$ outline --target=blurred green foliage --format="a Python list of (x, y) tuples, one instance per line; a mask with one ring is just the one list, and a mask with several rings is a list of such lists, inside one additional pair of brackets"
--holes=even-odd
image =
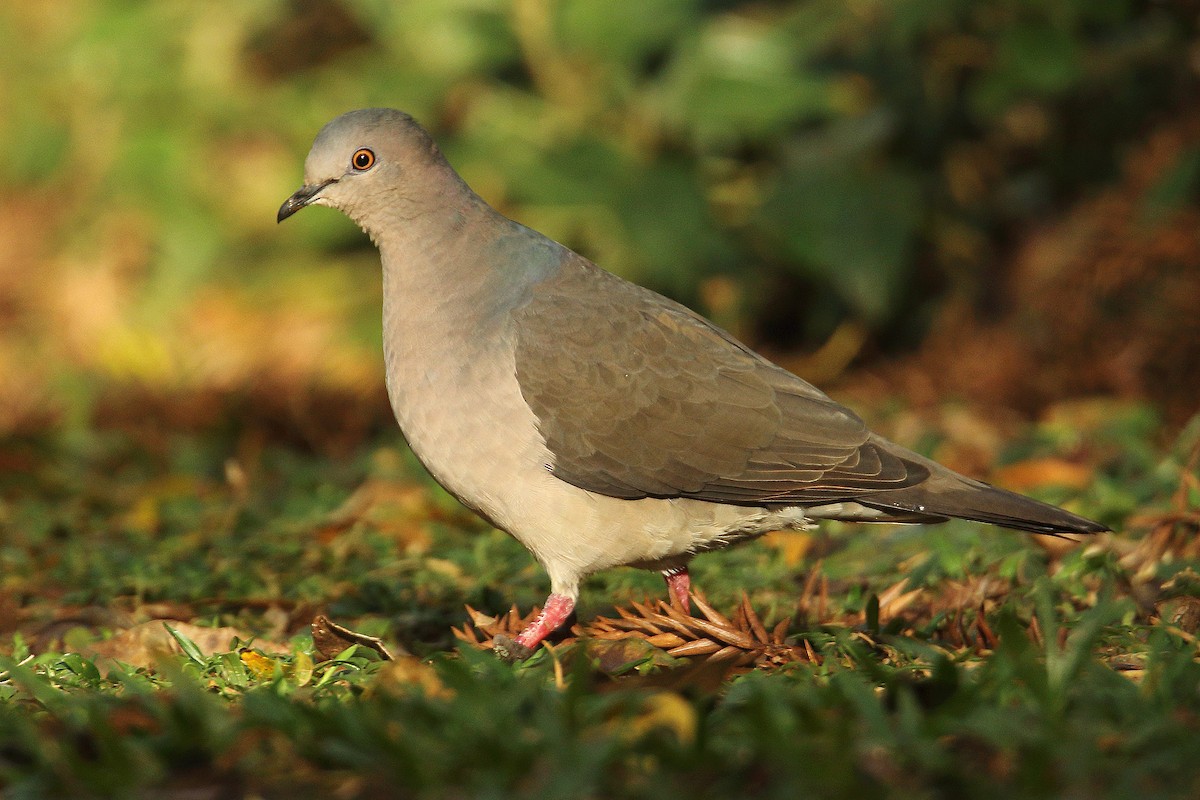
[[(1011, 232), (1112, 178), (1121, 153), (1153, 123), (1183, 108), (1196, 84), (1194, 8), (1129, 0), (994, 0), (814, 0), (785, 3), (547, 0), (260, 0), (134, 3), (77, 0), (67, 3), (8, 4), (0, 13), (1, 182), (7, 193), (44, 192), (58, 202), (54, 248), (84, 259), (111, 234), (113, 214), (133, 212), (152, 255), (136, 286), (135, 308), (153, 328), (205, 283), (242, 282), (311, 260), (314, 245), (329, 251), (364, 242), (335, 214), (317, 214), (282, 237), (273, 234), (273, 211), (299, 180), (304, 152), (320, 124), (350, 107), (400, 106), (424, 120), (477, 191), (506, 212), (587, 253), (603, 266), (671, 293), (736, 327), (765, 312), (762, 327), (782, 341), (818, 343), (844, 318), (911, 342), (937, 300), (950, 291), (975, 300), (984, 295)], [(711, 277), (731, 281), (737, 293), (703, 291)]]
[[(352, 656), (321, 670), (338, 678), (326, 687), (296, 685), (294, 662), (267, 679), (248, 679), (237, 658), (213, 658), (201, 675), (188, 664), (156, 679), (171, 690), (154, 691), (156, 681), (139, 671), (99, 675), (89, 660), (64, 656), (22, 666), (0, 657), (8, 681), (0, 687), (0, 780), (12, 798), (181, 796), (500, 797), (512, 798), (799, 797), (846, 798), (1007, 797), (1185, 798), (1200, 790), (1196, 775), (1199, 666), (1186, 646), (1163, 632), (1154, 634), (1142, 686), (1086, 657), (1112, 609), (1090, 611), (1079, 631), (1061, 646), (1035, 647), (1008, 621), (1003, 642), (989, 661), (974, 669), (927, 650), (916, 668), (875, 667), (874, 674), (839, 667), (743, 676), (719, 694), (685, 677), (665, 686), (631, 679), (622, 691), (595, 691), (593, 684), (613, 686), (578, 658), (563, 689), (554, 687), (549, 660), (515, 671), (484, 652), (437, 659), (422, 672), (434, 691), (405, 685), (365, 659)], [(854, 656), (868, 663), (875, 656), (860, 645)], [(218, 694), (241, 697), (233, 712)], [(36, 716), (18, 712), (19, 707), (43, 709)]]

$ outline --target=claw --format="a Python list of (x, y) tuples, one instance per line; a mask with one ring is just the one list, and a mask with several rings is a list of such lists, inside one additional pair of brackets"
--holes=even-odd
[(497, 634), (492, 641), (492, 649), (500, 659), (508, 663), (512, 663), (528, 659), (534, 652), (533, 648), (527, 647), (506, 634)]

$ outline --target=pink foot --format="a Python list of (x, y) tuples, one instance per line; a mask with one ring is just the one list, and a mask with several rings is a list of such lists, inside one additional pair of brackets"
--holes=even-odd
[(516, 642), (521, 646), (532, 649), (567, 620), (576, 605), (574, 600), (563, 595), (551, 594), (547, 599), (540, 615), (516, 637)]
[(683, 566), (664, 570), (662, 572), (672, 598), (686, 611), (691, 614), (691, 607), (689, 594), (690, 590), (690, 577), (687, 567)]

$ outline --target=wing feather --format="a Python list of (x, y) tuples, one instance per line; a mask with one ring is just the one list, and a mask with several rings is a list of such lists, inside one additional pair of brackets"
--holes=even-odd
[(928, 468), (875, 445), (862, 419), (806, 382), (758, 356), (728, 334), (686, 308), (598, 269), (578, 256), (568, 257), (558, 272), (534, 286), (528, 302), (513, 313), (517, 379), (554, 461), (548, 466), (556, 477), (591, 491), (622, 498), (685, 497), (743, 505), (827, 503), (910, 486), (928, 477)]

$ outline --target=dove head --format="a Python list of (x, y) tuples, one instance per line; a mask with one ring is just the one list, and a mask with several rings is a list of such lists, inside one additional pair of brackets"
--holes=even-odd
[(457, 187), (467, 188), (449, 166), (428, 133), (409, 115), (393, 109), (364, 109), (346, 113), (326, 124), (317, 135), (305, 164), (305, 185), (285, 201), (278, 211), (277, 221), (281, 222), (305, 206), (316, 204), (334, 208), (344, 213), (374, 236), (377, 228), (393, 218), (412, 218), (421, 210), (436, 208), (438, 195), (443, 199)]

